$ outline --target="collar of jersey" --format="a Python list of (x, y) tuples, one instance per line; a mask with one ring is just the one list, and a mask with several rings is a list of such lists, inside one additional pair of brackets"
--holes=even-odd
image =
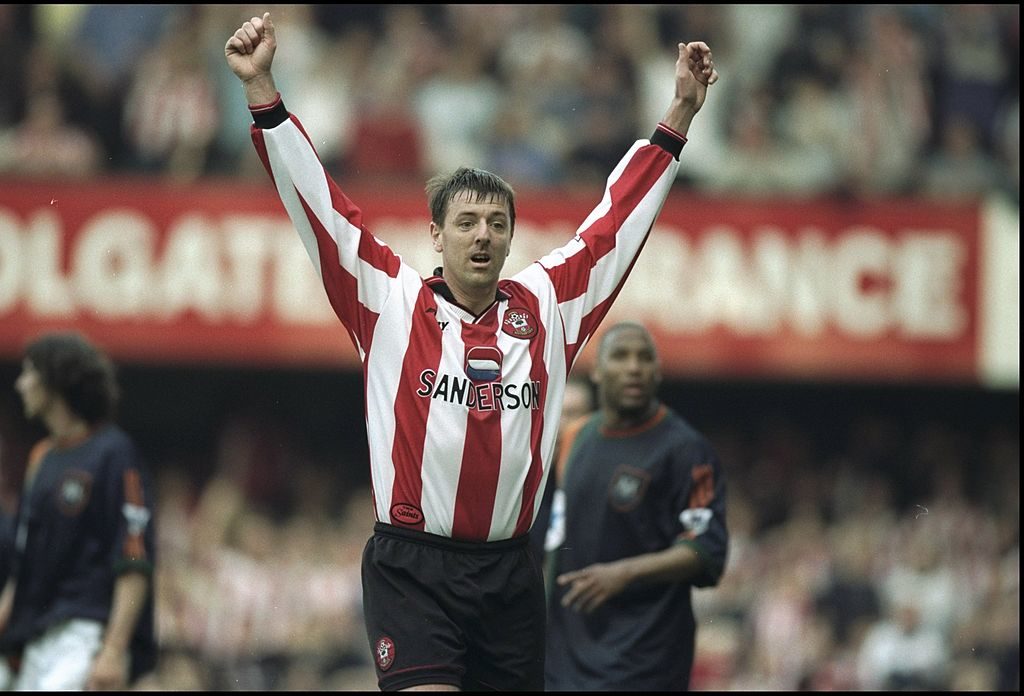
[[(443, 277), (443, 268), (439, 266), (435, 268), (432, 276), (425, 281), (430, 288), (450, 303), (473, 315), (474, 313), (459, 303), (454, 296)], [(496, 291), (495, 298), (495, 302), (498, 302), (510, 299), (511, 296), (503, 292), (499, 287)]]
[(659, 405), (655, 412), (650, 418), (643, 422), (627, 428), (619, 430), (609, 428), (602, 422), (600, 425), (600, 431), (603, 436), (610, 438), (618, 438), (634, 436), (651, 429), (657, 425), (664, 419), (668, 412), (667, 408), (664, 403)]

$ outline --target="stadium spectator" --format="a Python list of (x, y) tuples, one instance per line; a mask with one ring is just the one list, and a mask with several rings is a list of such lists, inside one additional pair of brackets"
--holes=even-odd
[(949, 644), (938, 629), (923, 623), (919, 608), (913, 604), (900, 600), (892, 604), (881, 619), (869, 627), (859, 649), (857, 671), (861, 688), (869, 690), (943, 690), (949, 687)]
[(979, 200), (989, 193), (998, 189), (1001, 183), (1001, 173), (997, 161), (987, 153), (983, 146), (974, 122), (956, 114), (947, 120), (942, 128), (941, 143), (938, 149), (928, 156), (922, 166), (920, 190), (924, 197), (939, 200), (951, 201), (962, 200)]
[(181, 30), (193, 20), (190, 16), (175, 15), (173, 24), (157, 44), (140, 56), (138, 69), (130, 76), (124, 106), (125, 137), (131, 167), (147, 173), (159, 172), (181, 181), (193, 181), (207, 171), (207, 161), (216, 133), (219, 116), (215, 87), (206, 70), (201, 53), (179, 50)]
[(27, 60), (23, 95), (24, 118), (7, 132), (12, 141), (9, 147), (0, 149), (0, 168), (5, 157), (13, 160), (12, 172), (24, 171), (26, 176), (73, 177), (96, 173), (107, 168), (102, 161), (103, 147), (82, 106), (83, 90), (71, 77), (58, 48), (46, 41), (38, 40), (30, 45)]
[(424, 163), (430, 173), (452, 171), (465, 162), (483, 162), (487, 158), (485, 149), (489, 134), (493, 132), (502, 100), (500, 86), (487, 72), (487, 56), (480, 45), (471, 42), (453, 46), (446, 46), (442, 53), (443, 58), (438, 71), (425, 79), (417, 89), (413, 98), (413, 106), (425, 144)]

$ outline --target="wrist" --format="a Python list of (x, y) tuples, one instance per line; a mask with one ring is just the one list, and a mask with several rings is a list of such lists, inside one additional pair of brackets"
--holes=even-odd
[(264, 73), (242, 81), (243, 86), (248, 104), (252, 106), (256, 105), (265, 106), (275, 101), (278, 96), (278, 91), (275, 85), (272, 75), (268, 73)]
[(687, 135), (689, 127), (697, 111), (693, 106), (685, 103), (680, 100), (673, 100), (662, 121), (663, 124), (671, 129), (681, 136), (685, 138)]

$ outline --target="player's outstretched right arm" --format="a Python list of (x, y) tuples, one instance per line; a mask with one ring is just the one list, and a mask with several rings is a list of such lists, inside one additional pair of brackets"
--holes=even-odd
[(287, 111), (273, 80), (271, 69), (277, 45), (273, 22), (269, 12), (243, 23), (226, 42), (225, 55), (229, 67), (242, 83), (253, 119), (251, 135), (256, 150), (321, 279), (335, 313), (347, 328), (362, 359), (368, 350), (375, 320), (393, 288), (400, 269), (400, 260), (388, 247), (376, 240), (362, 224), (362, 213), (342, 191), (325, 169), (298, 119)]

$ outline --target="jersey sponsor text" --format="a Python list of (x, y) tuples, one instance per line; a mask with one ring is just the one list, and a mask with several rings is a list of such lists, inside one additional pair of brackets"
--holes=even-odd
[(420, 388), (415, 392), (419, 397), (438, 399), (466, 406), (467, 408), (482, 411), (525, 409), (538, 410), (540, 406), (540, 381), (533, 381), (520, 384), (506, 385), (497, 382), (473, 383), (470, 379), (448, 374), (439, 374), (434, 370), (428, 369), (420, 373)]

